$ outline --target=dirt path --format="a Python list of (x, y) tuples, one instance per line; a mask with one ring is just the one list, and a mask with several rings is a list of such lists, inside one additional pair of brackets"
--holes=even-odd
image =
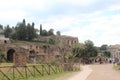
[[(82, 71), (79, 72), (74, 75), (66, 77), (65, 80), (116, 80), (120, 80), (120, 71), (117, 71), (113, 69), (113, 65), (111, 64), (100, 64), (102, 65), (97, 64), (95, 65), (88, 65), (84, 66)], [(65, 79), (62, 79), (60, 80), (64, 80)]]
[(91, 70), (90, 65), (85, 65), (87, 66), (84, 66), (82, 71), (70, 78), (67, 80), (85, 80), (89, 75), (92, 71), (92, 68)]
[(94, 65), (90, 67), (94, 70), (93, 71), (86, 80), (120, 80), (120, 72), (113, 69), (113, 65), (111, 64), (105, 64), (101, 65)]

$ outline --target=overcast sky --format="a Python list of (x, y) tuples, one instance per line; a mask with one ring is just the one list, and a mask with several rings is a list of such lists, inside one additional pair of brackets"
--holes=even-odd
[(27, 20), (25, 21), (30, 23), (33, 22), (35, 23), (35, 27), (39, 29), (39, 25), (42, 24), (43, 24), (43, 28), (48, 29), (52, 28), (56, 31), (60, 30), (63, 35), (68, 35), (78, 37), (80, 42), (83, 42), (88, 39), (93, 41), (96, 46), (100, 46), (103, 44), (113, 45), (114, 44), (120, 44), (120, 0), (0, 0), (0, 24), (4, 25), (5, 27), (8, 23), (11, 26), (15, 26), (17, 22), (21, 22), (24, 18), (25, 19)]

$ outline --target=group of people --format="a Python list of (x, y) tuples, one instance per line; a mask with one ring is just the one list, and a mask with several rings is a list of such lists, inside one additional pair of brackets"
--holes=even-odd
[(114, 63), (112, 64), (119, 63), (120, 63), (120, 58), (109, 58), (108, 61), (109, 59), (109, 63)]
[(116, 63), (120, 63), (120, 58), (102, 58), (98, 57), (100, 58), (95, 58), (89, 59), (85, 58), (81, 60), (81, 63), (86, 64), (92, 64), (97, 63), (101, 64), (106, 63), (110, 63), (111, 65), (111, 63), (115, 64)]

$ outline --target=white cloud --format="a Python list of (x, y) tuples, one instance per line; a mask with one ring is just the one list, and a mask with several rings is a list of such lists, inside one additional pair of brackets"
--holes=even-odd
[[(120, 14), (116, 15), (106, 16), (103, 15), (102, 17), (102, 15), (98, 17), (94, 17), (94, 14), (93, 17), (90, 17), (80, 20), (76, 18), (79, 23), (79, 21), (83, 21), (87, 20), (85, 21), (90, 21), (90, 24), (88, 25), (86, 25), (82, 27), (77, 26), (72, 28), (72, 27), (70, 27), (71, 29), (67, 32), (62, 33), (65, 34), (74, 36), (78, 36), (80, 41), (83, 42), (88, 39), (92, 40), (95, 44), (95, 45), (100, 46), (103, 44), (109, 44), (107, 45), (116, 44), (120, 44), (120, 37), (119, 39), (120, 31), (120, 26), (119, 28), (120, 24)], [(82, 25), (82, 22), (81, 23)]]
[[(22, 21), (23, 18), (25, 18), (27, 22), (32, 23), (30, 22), (35, 22), (35, 27), (39, 29), (39, 25), (42, 24), (43, 24), (43, 28), (48, 30), (51, 28), (55, 29), (55, 31), (60, 30), (62, 33), (63, 34), (79, 37), (80, 42), (82, 42), (88, 39), (92, 40), (95, 44), (99, 46), (106, 43), (107, 44), (115, 44), (120, 43), (120, 37), (119, 39), (120, 31), (120, 11), (119, 1), (113, 1), (114, 4), (111, 3), (111, 1), (97, 0), (0, 0), (1, 1), (0, 10), (0, 17), (1, 21), (0, 22), (4, 22), (12, 24), (11, 21), (17, 23), (18, 21)], [(117, 14), (113, 13), (111, 14), (109, 13), (116, 10), (118, 10)], [(57, 9), (56, 7), (57, 5)]]
[(7, 11), (1, 12), (0, 10), (0, 19), (4, 20), (11, 19), (9, 20), (13, 19), (13, 17), (19, 18), (23, 18), (26, 14), (25, 12), (21, 11)]
[(112, 5), (108, 7), (108, 10), (120, 10), (120, 5), (119, 4), (115, 5), (117, 4), (113, 5)]
[(58, 0), (61, 1), (64, 3), (68, 3), (74, 5), (87, 6), (91, 5), (98, 1), (99, 0)]
[(46, 20), (40, 21), (43, 23), (43, 27), (47, 29), (54, 28), (56, 30), (61, 30), (72, 27), (70, 25), (72, 24), (69, 24), (75, 21), (75, 18), (68, 16), (67, 16), (60, 15), (55, 17), (53, 16), (50, 18)]
[(39, 9), (43, 9), (46, 5), (45, 6), (46, 0), (0, 0), (1, 2), (0, 9), (4, 9), (2, 8), (7, 9), (25, 9), (23, 8), (27, 9), (25, 8), (29, 9), (33, 9), (31, 8), (37, 9), (35, 8)]

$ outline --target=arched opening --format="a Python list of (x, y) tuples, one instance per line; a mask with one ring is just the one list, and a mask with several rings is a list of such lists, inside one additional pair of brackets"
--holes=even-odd
[(47, 46), (43, 46), (44, 52), (45, 54), (47, 51)]
[(5, 39), (4, 41), (5, 45), (7, 42)]
[(31, 50), (30, 52), (29, 50), (29, 57), (35, 57), (36, 55), (36, 54), (35, 50)]
[(13, 62), (13, 55), (15, 51), (14, 49), (9, 49), (7, 52), (7, 61), (9, 62)]

